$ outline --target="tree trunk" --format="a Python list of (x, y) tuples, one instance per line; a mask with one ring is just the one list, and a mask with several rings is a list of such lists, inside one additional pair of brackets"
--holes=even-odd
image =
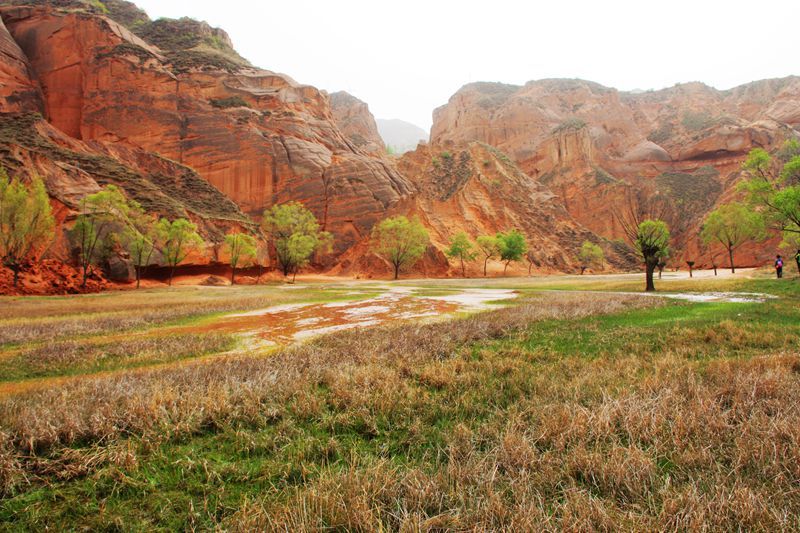
[(394, 265), (394, 280), (398, 280), (399, 278), (399, 276), (400, 264), (398, 263)]
[(293, 272), (292, 284), (295, 284), (298, 268), (295, 268)]
[(231, 285), (235, 285), (235, 275), (236, 267), (233, 265), (231, 265), (232, 270), (231, 273)]
[(141, 267), (137, 265), (136, 267), (135, 265), (136, 283), (136, 288), (138, 289), (140, 288), (141, 274)]
[(170, 274), (168, 284), (168, 286), (172, 286), (173, 279), (176, 268), (176, 264), (171, 267)]
[(533, 263), (531, 261), (529, 264), (528, 276), (530, 277), (531, 275)]
[(733, 249), (732, 247), (728, 247), (729, 257), (731, 269), (731, 273), (735, 273), (734, 257), (733, 253)]
[(464, 278), (466, 278), (465, 266), (463, 256), (461, 258), (462, 276)]
[(489, 258), (487, 257), (484, 262), (484, 265), (483, 274), (485, 278), (487, 275), (487, 270), (488, 262)]
[(16, 288), (18, 286), (19, 272), (19, 265), (15, 265), (11, 267), (13, 272), (13, 286)]
[(505, 263), (504, 270), (504, 277), (506, 277), (507, 273), (507, 269), (510, 263), (510, 261), (508, 261)]
[(84, 290), (86, 287), (88, 276), (88, 267), (84, 266), (83, 268), (82, 287)]
[(583, 275), (584, 275), (585, 272), (587, 268), (586, 266), (581, 266), (581, 269), (580, 274)]
[(715, 265), (713, 265), (713, 268), (715, 276), (717, 276), (718, 275), (717, 270), (717, 266)]
[(646, 291), (651, 292), (655, 291), (654, 278), (654, 273), (657, 266), (657, 261), (650, 260), (646, 260)]

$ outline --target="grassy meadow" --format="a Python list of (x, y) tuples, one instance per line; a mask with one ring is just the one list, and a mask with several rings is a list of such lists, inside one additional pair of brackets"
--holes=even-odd
[[(436, 296), (467, 287), (512, 288), (520, 293), (504, 307), (430, 322), (400, 322), (324, 335), (293, 346), (255, 350), (235, 334), (202, 331), (202, 325), (220, 315), (284, 304), (365, 299), (382, 291), (380, 283), (329, 282), (287, 287), (181, 288), (63, 298), (0, 299), (0, 530), (275, 531), (654, 530), (800, 530), (800, 280), (743, 277), (663, 280), (658, 289), (671, 292), (757, 292), (778, 296), (760, 303), (693, 303), (624, 293), (641, 291), (639, 277), (568, 277), (400, 282), (423, 296)], [(174, 333), (175, 326), (199, 325), (195, 332)]]

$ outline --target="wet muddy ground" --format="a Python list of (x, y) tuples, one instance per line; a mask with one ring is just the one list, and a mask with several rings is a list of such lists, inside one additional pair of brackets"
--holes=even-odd
[(289, 344), (320, 335), (351, 329), (412, 320), (434, 320), (462, 311), (475, 311), (492, 307), (490, 302), (516, 297), (515, 291), (505, 290), (469, 289), (442, 295), (427, 296), (415, 294), (411, 288), (395, 287), (376, 297), (361, 300), (336, 302), (321, 304), (298, 304), (279, 306), (239, 314), (227, 315), (204, 324), (173, 329), (177, 333), (205, 333), (212, 332), (241, 334), (247, 338), (251, 347), (263, 347)]

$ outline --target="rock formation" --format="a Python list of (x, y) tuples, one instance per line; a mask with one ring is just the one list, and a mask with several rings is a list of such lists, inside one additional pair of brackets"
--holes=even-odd
[[(641, 93), (625, 93), (583, 80), (541, 80), (518, 86), (490, 83), (472, 83), (460, 89), (447, 104), (434, 112), (432, 143), (461, 146), (478, 140), (504, 150), (528, 174), (557, 194), (569, 214), (589, 229), (609, 239), (623, 236), (615, 214), (641, 192), (652, 198), (656, 195), (675, 208), (672, 225), (681, 259), (698, 259), (702, 252), (695, 236), (706, 213), (719, 203), (732, 197), (743, 159), (753, 147), (776, 148), (800, 126), (800, 77), (755, 82), (723, 92), (696, 82), (666, 89)], [(742, 257), (753, 264), (764, 260), (772, 250), (766, 249), (761, 256)]]
[[(691, 258), (704, 265), (696, 234), (706, 212), (734, 195), (741, 161), (753, 146), (776, 147), (800, 128), (800, 78), (760, 81), (724, 92), (696, 83), (643, 93), (626, 93), (581, 80), (545, 80), (518, 86), (489, 83), (468, 84), (435, 112), (431, 141), (397, 159), (388, 157), (377, 125), (366, 104), (346, 93), (328, 94), (280, 74), (257, 68), (237, 54), (227, 33), (191, 19), (151, 21), (144, 12), (125, 0), (8, 0), (0, 10), (0, 162), (16, 176), (42, 175), (50, 192), (59, 222), (68, 225), (81, 198), (107, 184), (117, 184), (149, 210), (164, 216), (192, 218), (212, 244), (233, 226), (255, 231), (263, 209), (290, 200), (301, 201), (317, 215), (325, 229), (334, 233), (335, 252), (321, 262), (334, 273), (371, 274), (383, 267), (367, 246), (371, 228), (379, 219), (396, 214), (418, 216), (431, 231), (433, 244), (416, 271), (428, 275), (447, 275), (449, 266), (442, 252), (453, 233), (462, 229), (475, 236), (518, 227), (531, 241), (537, 271), (575, 271), (574, 258), (583, 240), (597, 242), (604, 248), (612, 268), (635, 267), (637, 260), (617, 239), (622, 235), (615, 214), (634, 198), (656, 198), (674, 207), (673, 227), (680, 259)], [(68, 254), (62, 242), (55, 253)]]
[[(430, 229), (433, 243), (440, 249), (446, 248), (451, 237), (459, 231), (465, 231), (473, 238), (515, 228), (524, 233), (530, 244), (532, 265), (536, 272), (575, 272), (575, 261), (581, 244), (587, 240), (600, 243), (612, 268), (626, 268), (635, 265), (635, 258), (617, 243), (602, 239), (575, 221), (564, 208), (558, 197), (546, 186), (537, 182), (523, 172), (503, 153), (486, 143), (472, 142), (458, 147), (452, 144), (420, 146), (416, 151), (405, 154), (399, 162), (400, 172), (412, 178), (417, 191), (410, 211), (421, 219)], [(514, 270), (528, 272), (528, 264), (517, 264)], [(474, 273), (481, 270), (475, 264)]]
[[(0, 43), (11, 52), (2, 57), (3, 70), (15, 84), (3, 84), (7, 96), (1, 104), (9, 128), (3, 161), (14, 172), (44, 171), (48, 160), (50, 167), (44, 174), (61, 176), (57, 187), (47, 178), (54, 197), (77, 197), (94, 183), (114, 182), (152, 209), (174, 215), (180, 206), (191, 213), (216, 220), (211, 227), (243, 222), (243, 212), (257, 218), (266, 207), (294, 199), (305, 203), (335, 236), (336, 255), (343, 252), (364, 237), (388, 209), (411, 191), (407, 181), (384, 161), (370, 156), (345, 137), (334, 122), (327, 94), (275, 73), (254, 68), (234, 52), (226, 33), (188, 19), (151, 22), (124, 2), (114, 2), (110, 14), (136, 20), (135, 33), (103, 13), (93, 12), (93, 3), (64, 0), (51, 7), (32, 0), (25, 5), (0, 8), (0, 15), (5, 25)], [(73, 152), (92, 158), (92, 164), (77, 164)], [(41, 110), (45, 120), (36, 120), (35, 110)], [(73, 165), (79, 171), (65, 171), (63, 165)], [(10, 112), (27, 112), (16, 118)]]
[(382, 154), (386, 153), (386, 147), (379, 132), (375, 119), (366, 103), (344, 91), (340, 91), (330, 94), (331, 107), (334, 119), (344, 135), (357, 147), (369, 153), (376, 154)]

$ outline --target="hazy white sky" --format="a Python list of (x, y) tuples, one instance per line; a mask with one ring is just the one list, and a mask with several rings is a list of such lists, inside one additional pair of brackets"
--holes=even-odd
[(701, 81), (722, 89), (758, 79), (800, 74), (800, 33), (796, 32), (800, 13), (800, 0), (676, 0), (655, 2), (646, 0), (559, 0), (537, 1), (405, 0), (390, 2), (383, 0), (133, 0), (153, 18), (191, 16), (227, 30), (239, 52), (257, 66), (289, 75), (298, 81), (332, 92), (343, 89), (367, 102), (376, 118), (399, 118), (429, 129), (432, 109), (445, 103), (460, 86), (472, 81), (498, 81), (521, 84), (528, 80), (555, 77), (581, 77), (623, 90), (661, 88), (685, 81)]

